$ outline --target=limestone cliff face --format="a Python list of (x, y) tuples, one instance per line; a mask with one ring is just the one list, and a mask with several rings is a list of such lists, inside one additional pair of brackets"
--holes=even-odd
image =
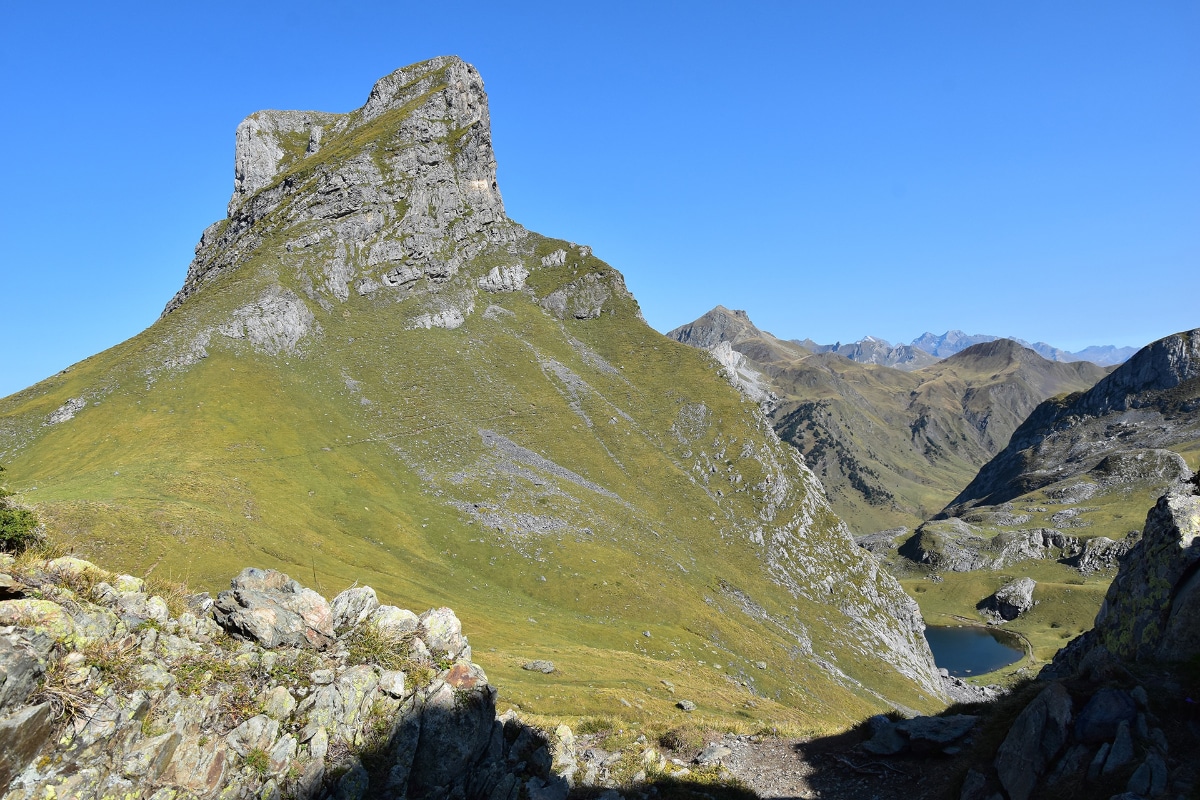
[(317, 256), (305, 271), (314, 297), (345, 300), (353, 290), (366, 295), (385, 287), (409, 287), (426, 276), (433, 282), (446, 281), (486, 243), (518, 238), (524, 231), (507, 220), (497, 182), (486, 93), (477, 70), (455, 57), (442, 57), (401, 69), (377, 81), (362, 108), (345, 115), (292, 111), (262, 111), (248, 117), (237, 127), (234, 189), (226, 219), (211, 226), (202, 237), (182, 288), (166, 306), (164, 315), (176, 309), (204, 284), (243, 264), (267, 238), (283, 237), (287, 253)]

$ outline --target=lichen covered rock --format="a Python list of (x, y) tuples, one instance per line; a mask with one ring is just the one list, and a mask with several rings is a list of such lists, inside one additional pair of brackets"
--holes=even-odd
[(171, 610), (139, 580), (107, 574), (87, 561), (32, 562), (20, 576), (23, 596), (0, 601), (0, 708), (0, 799), (11, 800), (42, 798), (335, 798), (509, 798), (567, 783), (550, 772), (550, 758), (513, 758), (512, 743), (546, 753), (548, 737), (511, 716), (497, 720), (494, 689), (481, 668), (469, 661), (470, 648), (455, 614), (445, 607), (422, 614), (379, 605), (370, 586), (343, 591), (332, 604), (279, 571), (245, 569), (214, 604), (194, 595), (189, 606)]

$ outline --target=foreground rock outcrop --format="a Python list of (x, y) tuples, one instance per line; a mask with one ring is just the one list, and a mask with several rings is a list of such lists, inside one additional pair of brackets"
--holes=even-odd
[(961, 800), (1024, 800), (1066, 792), (1078, 797), (1146, 798), (1191, 796), (1200, 775), (1185, 747), (1193, 743), (1194, 663), (1200, 652), (1200, 595), (1196, 568), (1200, 561), (1200, 500), (1195, 482), (1163, 495), (1148, 515), (1141, 541), (1132, 549), (1108, 591), (1094, 628), (1071, 642), (1042, 673), (1043, 686), (1015, 718), (989, 765), (971, 770), (962, 788)]
[(105, 572), (88, 562), (70, 557), (20, 563), (0, 555), (0, 571), (12, 579), (0, 609), (0, 795), (6, 800), (41, 798), (339, 798), (469, 798), (566, 797), (567, 782), (551, 773), (552, 747), (546, 736), (508, 714), (497, 719), (494, 690), (481, 668), (470, 661), (471, 649), (452, 610), (441, 607), (420, 615), (380, 603), (371, 587), (355, 587), (330, 602), (275, 570), (245, 569), (219, 597), (157, 595), (142, 579)]

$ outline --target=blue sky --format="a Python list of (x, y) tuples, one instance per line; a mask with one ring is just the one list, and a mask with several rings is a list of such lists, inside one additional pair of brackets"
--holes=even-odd
[(233, 132), (241, 118), (263, 107), (345, 111), (361, 106), (374, 80), (393, 69), (437, 54), (456, 53), (479, 67), (489, 91), (500, 185), (510, 216), (533, 230), (587, 244), (624, 274), (651, 324), (662, 331), (691, 320), (718, 303), (748, 310), (757, 323), (781, 336), (843, 342), (871, 334), (899, 342), (951, 328), (1044, 341), (1073, 350), (1091, 344), (1139, 345), (1200, 322), (1200, 5), (1193, 2), (1058, 2), (526, 3), (357, 3), (351, 9), (302, 0), (245, 4), (73, 3), (12, 5), (0, 30), (0, 136), (7, 180), (0, 196), (0, 397), (143, 330), (179, 286), (202, 229), (223, 215), (233, 181)]

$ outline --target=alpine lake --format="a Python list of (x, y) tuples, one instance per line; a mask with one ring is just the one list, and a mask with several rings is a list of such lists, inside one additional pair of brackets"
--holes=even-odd
[(1001, 630), (976, 626), (926, 626), (925, 635), (937, 666), (945, 669), (954, 677), (965, 677), (988, 673), (1014, 663), (1024, 657), (1025, 651), (1018, 637)]

